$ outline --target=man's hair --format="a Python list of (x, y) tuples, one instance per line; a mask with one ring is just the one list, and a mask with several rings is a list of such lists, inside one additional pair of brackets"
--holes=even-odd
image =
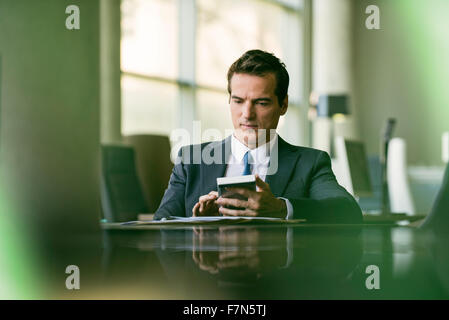
[(236, 73), (240, 73), (260, 76), (264, 76), (270, 73), (274, 73), (276, 81), (275, 93), (278, 99), (280, 108), (288, 92), (289, 80), (289, 76), (284, 63), (273, 54), (260, 50), (250, 50), (245, 53), (230, 66), (227, 76), (228, 84), (228, 91), (231, 95), (231, 82), (232, 76)]

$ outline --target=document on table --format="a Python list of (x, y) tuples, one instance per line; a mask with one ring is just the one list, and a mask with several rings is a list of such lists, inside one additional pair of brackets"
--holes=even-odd
[(168, 218), (163, 218), (160, 220), (136, 221), (123, 222), (121, 225), (130, 225), (134, 226), (139, 225), (150, 225), (173, 224), (222, 224), (245, 223), (286, 223), (290, 224), (293, 223), (302, 223), (306, 221), (305, 219), (289, 219), (289, 220), (277, 218), (265, 217), (249, 217), (219, 216), (190, 217), (189, 217), (172, 216)]

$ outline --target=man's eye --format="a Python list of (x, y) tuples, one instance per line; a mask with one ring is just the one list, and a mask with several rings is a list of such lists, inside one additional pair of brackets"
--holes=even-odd
[(258, 102), (259, 105), (264, 106), (268, 106), (268, 103), (266, 102)]
[(234, 103), (241, 104), (242, 102), (242, 100), (234, 100)]

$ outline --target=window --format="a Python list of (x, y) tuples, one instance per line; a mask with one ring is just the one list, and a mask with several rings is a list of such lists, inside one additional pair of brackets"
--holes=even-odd
[[(122, 86), (122, 134), (153, 133), (169, 135), (174, 128), (185, 128), (191, 131), (193, 120), (200, 120), (202, 133), (208, 129), (216, 129), (224, 135), (225, 131), (233, 128), (229, 112), (226, 75), (229, 67), (237, 58), (247, 50), (257, 48), (271, 52), (285, 62), (290, 75), (289, 100), (289, 109), (286, 116), (282, 118), (279, 127), (280, 134), (292, 143), (304, 144), (301, 127), (305, 122), (305, 110), (303, 72), (304, 37), (303, 32), (303, 0), (122, 0), (122, 28), (121, 51)], [(208, 140), (212, 137), (204, 136), (202, 140)], [(190, 141), (196, 143), (201, 141)]]
[(156, 77), (160, 77), (175, 80), (178, 75), (178, 63), (177, 15), (176, 0), (123, 0), (121, 7), (122, 15), (121, 28), (122, 32), (121, 43), (121, 68), (123, 72)]

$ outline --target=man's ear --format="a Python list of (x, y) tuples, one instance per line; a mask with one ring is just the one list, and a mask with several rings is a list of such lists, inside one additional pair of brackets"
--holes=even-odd
[(288, 96), (287, 94), (283, 101), (281, 106), (279, 107), (281, 107), (281, 111), (280, 115), (284, 115), (287, 111), (288, 105)]

